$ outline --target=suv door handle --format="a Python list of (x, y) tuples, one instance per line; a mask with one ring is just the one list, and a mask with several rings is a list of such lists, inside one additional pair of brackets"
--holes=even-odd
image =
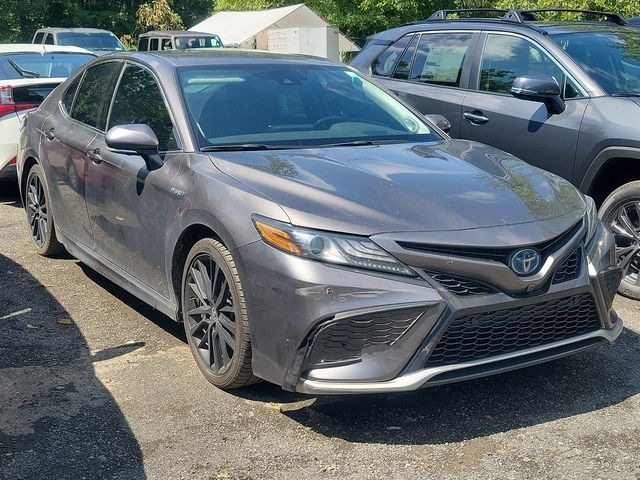
[(87, 156), (93, 163), (97, 164), (102, 163), (103, 159), (100, 154), (100, 149), (98, 148), (93, 149), (89, 148), (86, 151)]
[(472, 112), (463, 112), (463, 118), (471, 123), (476, 125), (480, 125), (485, 124), (489, 122), (489, 118), (483, 115), (481, 111), (476, 110)]

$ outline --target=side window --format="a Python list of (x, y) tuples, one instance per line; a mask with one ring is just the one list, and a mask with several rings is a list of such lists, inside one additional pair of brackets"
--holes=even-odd
[(416, 48), (418, 41), (418, 35), (414, 35), (411, 41), (402, 56), (393, 74), (393, 78), (397, 79), (408, 80), (411, 69)]
[(135, 124), (145, 124), (149, 125), (158, 138), (160, 151), (174, 150), (178, 148), (171, 119), (158, 85), (153, 77), (148, 71), (141, 67), (129, 64), (123, 73), (113, 104), (109, 122), (109, 127), (120, 125)]
[(413, 35), (407, 35), (398, 40), (397, 42), (389, 47), (374, 60), (371, 67), (373, 75), (387, 77), (391, 75), (397, 61), (402, 54), (408, 43), (412, 39)]
[(150, 45), (149, 50), (151, 51), (155, 51), (159, 50), (159, 39), (157, 38), (151, 38), (150, 41)]
[(106, 123), (106, 119), (117, 75), (122, 65), (121, 63), (112, 61), (99, 64), (87, 69), (79, 88), (74, 102), (71, 117), (88, 125), (95, 127), (100, 130), (104, 130)]
[(172, 48), (172, 46), (171, 39), (163, 39), (162, 41), (162, 45), (161, 49), (164, 50), (171, 50)]
[(42, 41), (44, 36), (44, 32), (37, 32), (35, 36), (32, 43), (35, 44), (42, 44)]
[(49, 33), (46, 37), (44, 43), (48, 45), (53, 45), (54, 43), (53, 34)]
[(71, 114), (74, 100), (78, 86), (82, 78), (81, 74), (66, 90), (62, 97), (62, 104), (67, 114)]
[(454, 87), (459, 87), (462, 73), (463, 64), (473, 35), (469, 33), (447, 33), (435, 34), (423, 34), (420, 39), (411, 75), (411, 80), (419, 82)]
[(141, 51), (147, 51), (149, 48), (149, 40), (146, 36), (145, 38), (141, 38), (139, 41), (138, 50)]
[[(530, 42), (518, 37), (505, 35), (489, 34), (484, 49), (480, 71), (479, 90), (497, 93), (510, 94), (512, 85), (516, 77), (526, 75), (544, 75), (553, 77), (560, 86), (564, 86), (565, 78), (564, 73), (552, 59), (545, 53)], [(578, 89), (572, 82), (568, 82), (565, 89), (565, 98), (574, 98), (579, 95)]]

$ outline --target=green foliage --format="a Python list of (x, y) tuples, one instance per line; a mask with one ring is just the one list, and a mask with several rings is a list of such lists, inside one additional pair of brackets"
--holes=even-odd
[(152, 30), (180, 30), (184, 29), (184, 25), (179, 15), (173, 11), (167, 0), (151, 0), (150, 2), (140, 5), (136, 13), (136, 33), (143, 33)]
[[(514, 8), (523, 9), (548, 8), (563, 8), (592, 10), (618, 13), (630, 17), (636, 16), (640, 15), (640, 0), (544, 0), (495, 0), (491, 1), (473, 0), (460, 0), (458, 4), (464, 4), (475, 7), (483, 6), (512, 9)], [(575, 19), (576, 17), (569, 14), (564, 14), (559, 16), (562, 19)]]

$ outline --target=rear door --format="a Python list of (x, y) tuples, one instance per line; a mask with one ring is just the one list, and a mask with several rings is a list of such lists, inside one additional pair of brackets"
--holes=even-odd
[(93, 153), (101, 157), (101, 162), (90, 164), (87, 185), (87, 205), (95, 237), (95, 250), (103, 257), (165, 297), (169, 296), (165, 264), (166, 211), (169, 197), (170, 185), (175, 169), (166, 163), (179, 161), (177, 136), (171, 116), (158, 82), (154, 75), (145, 67), (132, 63), (127, 63), (120, 80), (112, 104), (108, 127), (131, 124), (148, 124), (161, 142), (159, 148), (165, 163), (163, 167), (149, 172), (143, 157), (110, 151), (105, 142), (105, 135), (101, 131), (90, 146)]
[(416, 33), (405, 36), (380, 55), (372, 64), (372, 73), (383, 84), (424, 114), (439, 114), (445, 116), (452, 124), (451, 135), (457, 137), (460, 133), (460, 120), (461, 108), (467, 85), (475, 47), (481, 33), (465, 31), (438, 32)]
[(121, 63), (116, 60), (97, 64), (88, 69), (69, 86), (63, 95), (58, 111), (44, 121), (43, 128), (43, 139), (41, 145), (41, 159), (48, 164), (48, 183), (53, 200), (52, 204), (59, 207), (54, 211), (57, 225), (66, 235), (90, 248), (93, 244), (93, 236), (87, 211), (85, 193), (88, 167), (92, 163), (87, 153), (89, 146), (99, 132), (105, 128), (109, 102)]
[[(553, 172), (571, 180), (580, 126), (589, 100), (585, 92), (567, 73), (554, 58), (539, 45), (521, 35), (502, 33), (487, 33), (470, 81), (470, 89), (464, 99), (461, 120), (461, 137), (485, 143), (504, 150), (530, 163)], [(543, 103), (517, 99), (511, 95), (511, 88), (515, 78), (522, 75), (543, 75), (553, 77), (564, 89), (566, 109), (562, 114), (550, 114)]]

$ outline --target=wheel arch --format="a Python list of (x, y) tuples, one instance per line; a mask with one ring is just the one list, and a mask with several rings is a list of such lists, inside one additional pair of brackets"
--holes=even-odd
[(640, 149), (628, 147), (610, 147), (601, 151), (595, 158), (586, 172), (580, 184), (580, 190), (585, 193), (593, 197), (599, 207), (609, 194), (619, 187), (632, 181), (640, 180)]
[(30, 152), (26, 152), (24, 161), (19, 175), (19, 183), (20, 195), (23, 200), (24, 198), (24, 193), (26, 185), (28, 174), (31, 169), (35, 165), (40, 163), (37, 158), (33, 152), (29, 151)]

